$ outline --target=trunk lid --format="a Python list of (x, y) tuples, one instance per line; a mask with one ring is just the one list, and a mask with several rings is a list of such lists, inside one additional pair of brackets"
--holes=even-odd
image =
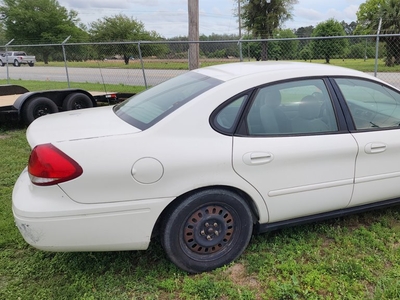
[(32, 148), (38, 144), (49, 143), (54, 143), (66, 141), (85, 139), (97, 138), (109, 136), (137, 133), (141, 130), (127, 123), (114, 114), (111, 106), (104, 107), (76, 110), (48, 115), (38, 118), (28, 127), (27, 134), (27, 140)]

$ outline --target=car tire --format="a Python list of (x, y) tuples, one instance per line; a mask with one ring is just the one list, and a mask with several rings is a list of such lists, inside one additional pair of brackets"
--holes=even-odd
[(66, 97), (65, 98), (63, 102), (63, 110), (67, 111), (70, 110), (74, 110), (93, 107), (93, 103), (89, 96), (82, 93), (73, 93), (71, 94), (70, 94)]
[(167, 216), (162, 223), (161, 232), (161, 243), (169, 259), (180, 268), (190, 273), (198, 273), (212, 270), (230, 263), (244, 251), (250, 240), (253, 229), (253, 214), (245, 200), (235, 193), (227, 190), (219, 189), (209, 189), (193, 193), (167, 211)]
[(28, 63), (29, 67), (34, 67), (34, 63)]
[(15, 67), (19, 67), (20, 65), (19, 61), (18, 60), (14, 60), (13, 66), (14, 65)]
[(21, 113), (23, 121), (28, 125), (38, 118), (45, 115), (54, 113), (58, 112), (58, 108), (56, 104), (50, 99), (45, 97), (37, 97), (30, 99), (27, 103), (26, 102), (22, 108), (22, 112)]
[(0, 65), (1, 67), (5, 66), (5, 64), (1, 59), (0, 61)]

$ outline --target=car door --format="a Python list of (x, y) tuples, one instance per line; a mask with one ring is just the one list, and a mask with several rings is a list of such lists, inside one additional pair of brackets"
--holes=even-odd
[(355, 175), (355, 183), (354, 192), (351, 201), (350, 206), (354, 206), (372, 203), (373, 202), (395, 198), (400, 196), (400, 96), (399, 92), (382, 84), (363, 79), (345, 78), (337, 78), (335, 80), (348, 107), (354, 123), (354, 129), (352, 133), (359, 146), (359, 152), (357, 156)]
[(254, 186), (265, 200), (269, 214), (269, 220), (259, 220), (263, 222), (275, 222), (345, 208), (349, 203), (353, 189), (353, 180), (356, 156), (358, 147), (352, 135), (339, 127), (328, 91), (323, 79), (310, 79), (285, 82), (260, 88), (256, 93), (243, 118), (241, 128), (246, 128), (245, 134), (236, 135), (233, 139), (233, 154), (232, 161), (234, 170), (244, 179)]

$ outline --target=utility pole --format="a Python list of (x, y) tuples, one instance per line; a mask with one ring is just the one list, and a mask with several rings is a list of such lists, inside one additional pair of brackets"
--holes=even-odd
[(243, 60), (242, 47), (241, 38), (242, 40), (241, 25), (241, 5), (240, 0), (238, 0), (238, 19), (239, 37), (239, 48), (240, 62), (244, 61)]
[(192, 43), (199, 41), (199, 0), (188, 0), (188, 8), (189, 30), (188, 36), (189, 44), (189, 69), (191, 70), (199, 68), (199, 43)]

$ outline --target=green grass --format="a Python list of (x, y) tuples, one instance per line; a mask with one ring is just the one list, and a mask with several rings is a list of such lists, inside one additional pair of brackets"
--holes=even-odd
[[(83, 83), (71, 82), (70, 85), (71, 88), (78, 88), (83, 89), (89, 91), (100, 91), (114, 92), (133, 93), (137, 93), (142, 91), (146, 88), (143, 86), (134, 86), (119, 84), (107, 84), (105, 85), (97, 83)], [(65, 82), (43, 81), (25, 80), (10, 80), (9, 83), (4, 79), (0, 79), (0, 85), (9, 84), (19, 85), (24, 87), (31, 91), (49, 90), (56, 89), (64, 89), (68, 88), (68, 84)]]
[(0, 299), (40, 300), (47, 299), (234, 299), (400, 299), (400, 207), (393, 208), (285, 229), (254, 237), (245, 253), (235, 262), (230, 265), (211, 272), (197, 275), (189, 275), (179, 270), (167, 260), (160, 246), (155, 240), (147, 251), (138, 251), (99, 253), (52, 253), (36, 250), (25, 243), (14, 224), (11, 208), (11, 198), (13, 185), (19, 174), (26, 165), (30, 151), (25, 138), (25, 127), (15, 124), (0, 124), (0, 274)]

